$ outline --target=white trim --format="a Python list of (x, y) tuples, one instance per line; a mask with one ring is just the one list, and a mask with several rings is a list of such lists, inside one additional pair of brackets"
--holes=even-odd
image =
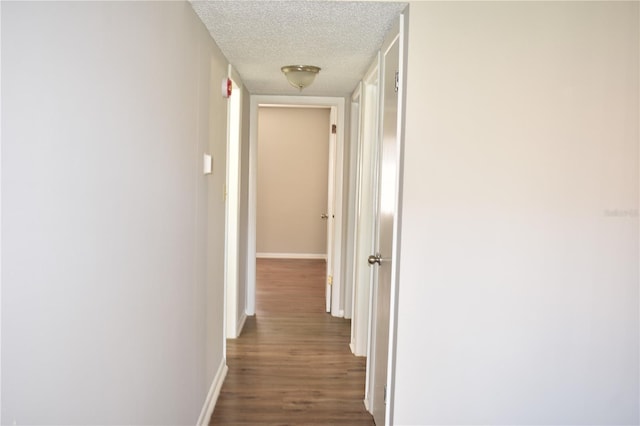
[(351, 96), (351, 101), (354, 102), (359, 102), (359, 101), (361, 97), (362, 89), (362, 85), (363, 87), (362, 81), (359, 81)]
[(344, 155), (346, 147), (345, 128), (345, 115), (346, 115), (344, 98), (342, 101), (342, 108), (341, 112), (336, 106), (336, 123), (339, 129), (337, 136), (335, 147), (334, 189), (333, 230), (334, 235), (332, 261), (333, 276), (331, 310), (331, 315), (335, 317), (344, 317), (342, 282), (342, 272), (343, 256), (342, 254), (343, 230), (345, 226), (348, 212), (344, 209), (343, 204), (344, 172)]
[[(1, 326), (2, 310), (1, 308), (2, 304), (2, 272), (2, 262), (1, 247), (0, 250), (0, 384), (2, 383), (2, 364), (1, 360), (2, 346)], [(2, 140), (1, 123), (0, 125), (0, 224), (2, 223), (1, 218), (2, 214), (2, 210), (1, 179), (1, 164)], [(2, 418), (2, 399), (1, 390), (2, 386), (0, 385), (0, 421)], [(1, 23), (2, 7), (2, 3), (0, 0), (0, 21)], [(0, 241), (2, 241), (1, 236), (2, 232), (1, 225), (0, 226)], [(0, 117), (2, 117), (1, 106), (0, 107)], [(0, 70), (1, 68), (1, 53), (0, 55)], [(1, 86), (1, 72), (0, 74), (0, 88)], [(1, 36), (0, 37), (0, 46), (1, 44)], [(2, 121), (0, 118), (0, 123)], [(1, 100), (1, 93), (0, 98)], [(0, 33), (1, 34), (1, 28)]]
[[(353, 166), (356, 170), (354, 189), (354, 208), (355, 222), (352, 230), (354, 242), (353, 254), (352, 319), (351, 341), (353, 345), (352, 352), (357, 356), (367, 356), (367, 371), (371, 362), (369, 354), (371, 326), (370, 321), (372, 297), (372, 269), (361, 261), (374, 252), (373, 241), (375, 233), (375, 216), (374, 211), (377, 204), (373, 192), (375, 185), (373, 174), (376, 169), (377, 149), (379, 145), (378, 124), (379, 97), (378, 92), (378, 72), (380, 57), (379, 53), (373, 62), (367, 79), (362, 81), (362, 88), (360, 96), (360, 129)], [(365, 395), (369, 394), (367, 385)]]
[(329, 107), (325, 105), (311, 105), (289, 104), (260, 104), (260, 107), (265, 108), (291, 108), (314, 109), (329, 109)]
[(379, 77), (380, 59), (380, 55), (381, 57), (380, 51), (378, 51), (375, 58), (372, 62), (369, 68), (362, 79), (363, 82), (369, 84), (373, 81), (378, 81)]
[(246, 313), (243, 312), (240, 317), (237, 326), (236, 333), (236, 337), (238, 337), (240, 336), (246, 321), (247, 317)]
[[(285, 96), (267, 95), (251, 95), (250, 100), (250, 137), (248, 197), (247, 256), (246, 262), (247, 272), (246, 315), (255, 315), (256, 281), (256, 216), (257, 194), (257, 140), (258, 106), (263, 105), (314, 105), (336, 107), (338, 112), (336, 124), (338, 128), (337, 138), (338, 146), (344, 149), (345, 99), (340, 97)], [(342, 241), (341, 233), (342, 211), (336, 211), (336, 224), (341, 224), (336, 229), (335, 239)], [(343, 170), (341, 169), (335, 174), (340, 183), (340, 192), (336, 193), (336, 197), (342, 197), (342, 178)], [(337, 279), (339, 286), (340, 276), (334, 272), (334, 287)], [(343, 259), (336, 257), (334, 263), (338, 266)], [(340, 257), (340, 250), (335, 255)]]
[(225, 338), (236, 338), (238, 310), (239, 264), (239, 240), (241, 169), (242, 119), (242, 81), (233, 66), (228, 64), (228, 78), (232, 80), (233, 88), (232, 94), (227, 100), (227, 133), (226, 166), (226, 178), (225, 211), (226, 215), (225, 240)]
[(241, 91), (243, 87), (243, 83), (241, 78), (239, 74), (235, 68), (230, 64), (228, 66), (228, 78), (230, 78), (238, 87), (232, 89), (236, 90), (240, 90)]
[(357, 260), (355, 254), (357, 235), (356, 231), (358, 218), (357, 201), (358, 152), (362, 123), (362, 97), (363, 83), (359, 82), (351, 98), (350, 121), (350, 134), (348, 147), (349, 153), (349, 168), (347, 198), (346, 210), (347, 214), (345, 231), (346, 239), (345, 250), (344, 275), (343, 306), (345, 314), (345, 318), (353, 318), (354, 314), (354, 288), (356, 281), (355, 273)]
[[(326, 266), (325, 299), (325, 310), (328, 314), (332, 309), (332, 292), (337, 292), (340, 288), (331, 285), (335, 275), (334, 271), (335, 245), (335, 224), (336, 202), (336, 156), (337, 134), (327, 132), (329, 144), (327, 182), (327, 194), (326, 211), (327, 215), (326, 226), (327, 261)], [(337, 111), (335, 107), (331, 107), (330, 112), (330, 121), (331, 125), (335, 124), (337, 119)]]
[(256, 189), (257, 181), (257, 130), (258, 110), (257, 103), (254, 96), (250, 96), (250, 136), (248, 184), (248, 194), (247, 201), (248, 205), (247, 220), (247, 258), (243, 260), (246, 266), (246, 315), (255, 315), (256, 264), (256, 225), (257, 221), (256, 217), (257, 193)]
[(224, 358), (223, 358), (211, 385), (196, 425), (199, 426), (207, 426), (209, 423), (222, 387), (228, 371), (228, 368)]
[(261, 253), (256, 253), (256, 258), (275, 259), (321, 259), (326, 261), (328, 255), (321, 253)]

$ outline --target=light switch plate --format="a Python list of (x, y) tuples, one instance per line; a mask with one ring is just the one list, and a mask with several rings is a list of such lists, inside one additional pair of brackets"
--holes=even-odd
[(212, 156), (208, 154), (204, 153), (203, 164), (203, 172), (205, 175), (212, 174)]

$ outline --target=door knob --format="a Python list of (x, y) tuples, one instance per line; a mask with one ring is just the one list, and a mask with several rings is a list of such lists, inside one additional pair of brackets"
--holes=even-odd
[(328, 214), (321, 214), (321, 219), (326, 219), (328, 218)]
[(371, 265), (377, 264), (380, 265), (381, 263), (381, 256), (378, 252), (378, 254), (372, 255), (369, 256), (367, 260), (370, 266)]

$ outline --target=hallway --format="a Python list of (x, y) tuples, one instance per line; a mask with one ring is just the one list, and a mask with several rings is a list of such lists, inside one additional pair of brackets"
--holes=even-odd
[(211, 420), (211, 425), (248, 425), (252, 424), (307, 425), (374, 425), (373, 419), (363, 406), (365, 378), (365, 358), (354, 357), (349, 350), (350, 324), (348, 320), (332, 317), (324, 312), (324, 286), (325, 262), (321, 260), (289, 260), (257, 259), (257, 302), (256, 317), (249, 317), (240, 338), (227, 342), (227, 360), (229, 371)]

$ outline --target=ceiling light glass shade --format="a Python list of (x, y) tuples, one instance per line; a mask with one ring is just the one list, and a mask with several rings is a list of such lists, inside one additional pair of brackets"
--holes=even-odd
[(285, 75), (289, 83), (294, 87), (300, 90), (312, 84), (317, 74), (320, 70), (319, 67), (307, 65), (292, 65), (288, 66), (284, 66), (280, 69)]

